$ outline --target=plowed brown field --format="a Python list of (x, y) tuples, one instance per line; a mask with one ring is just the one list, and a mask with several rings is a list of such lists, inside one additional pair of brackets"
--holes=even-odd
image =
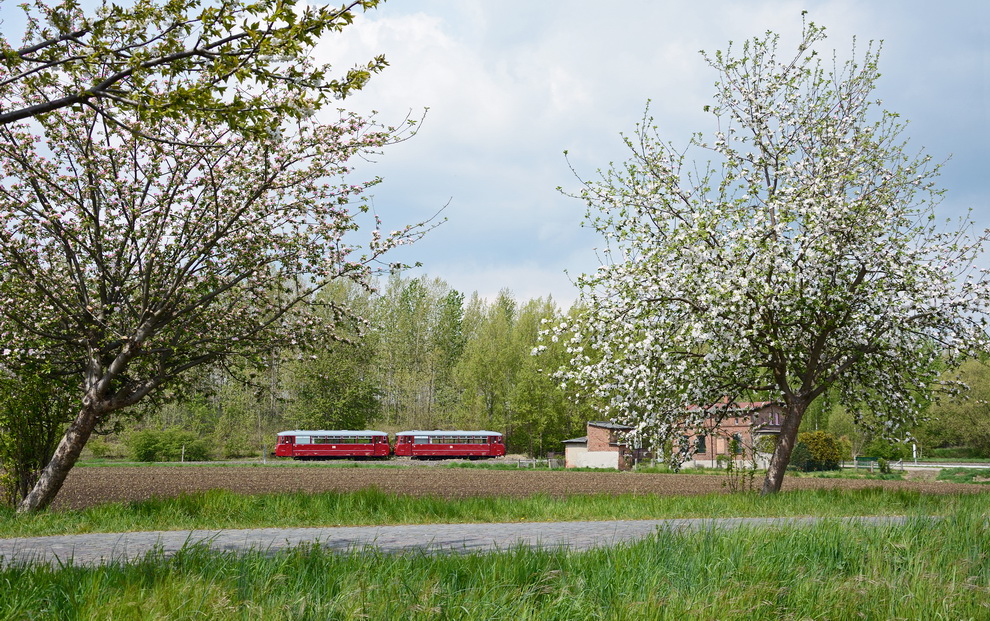
[[(109, 502), (174, 496), (184, 492), (224, 489), (239, 493), (252, 494), (302, 490), (306, 492), (349, 491), (372, 487), (388, 492), (417, 495), (432, 495), (448, 498), (497, 495), (518, 497), (541, 493), (557, 497), (594, 493), (687, 495), (724, 492), (723, 477), (710, 475), (621, 473), (617, 472), (520, 471), (435, 468), (410, 468), (400, 469), (301, 467), (165, 466), (137, 467), (116, 466), (74, 468), (53, 505), (53, 509), (81, 508)], [(855, 489), (874, 487), (915, 490), (930, 493), (986, 492), (985, 486), (934, 482), (837, 479), (787, 478), (783, 490), (836, 488)]]

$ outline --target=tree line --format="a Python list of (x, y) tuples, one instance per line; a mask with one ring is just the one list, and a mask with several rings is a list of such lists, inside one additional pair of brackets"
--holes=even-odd
[(275, 433), (288, 429), (380, 429), (391, 432), (412, 429), (488, 429), (504, 433), (508, 451), (538, 456), (563, 451), (562, 441), (583, 434), (586, 421), (595, 417), (592, 407), (561, 387), (552, 373), (567, 360), (566, 343), (541, 341), (540, 330), (577, 309), (563, 310), (549, 297), (519, 301), (506, 289), (491, 300), (454, 290), (443, 279), (425, 276), (411, 278), (395, 275), (371, 291), (342, 281), (320, 293), (327, 309), (345, 305), (363, 320), (351, 320), (344, 331), (311, 345), (305, 355), (290, 349), (274, 350), (258, 364), (239, 367), (201, 367), (161, 400), (145, 403), (122, 428), (90, 443), (97, 455), (131, 455), (133, 451), (126, 439), (145, 429), (191, 433), (190, 437), (207, 438), (215, 457), (241, 457), (271, 451)]
[[(272, 450), (275, 432), (290, 429), (380, 429), (392, 432), (410, 429), (491, 429), (505, 434), (508, 451), (540, 457), (563, 450), (562, 440), (583, 435), (586, 421), (596, 419), (595, 407), (573, 389), (562, 388), (556, 372), (567, 365), (569, 343), (541, 333), (584, 310), (579, 302), (565, 310), (548, 297), (519, 301), (506, 289), (491, 301), (455, 290), (441, 278), (392, 276), (372, 292), (342, 282), (322, 294), (338, 304), (347, 304), (368, 321), (353, 323), (346, 337), (323, 340), (304, 356), (288, 350), (274, 353), (265, 366), (237, 369), (203, 368), (164, 401), (148, 403), (113, 433), (90, 443), (98, 456), (133, 457), (142, 450), (153, 459), (179, 459), (179, 441), (158, 453), (147, 453), (145, 432), (159, 431), (163, 445), (182, 437), (189, 448), (198, 439), (196, 455), (223, 458), (253, 457)], [(810, 408), (799, 429), (804, 433), (827, 432), (841, 441), (843, 459), (864, 455), (893, 459), (920, 457), (990, 457), (990, 363), (973, 358), (942, 374), (946, 381), (961, 380), (967, 388), (963, 394), (928, 403), (926, 421), (894, 439), (874, 432), (828, 396)]]

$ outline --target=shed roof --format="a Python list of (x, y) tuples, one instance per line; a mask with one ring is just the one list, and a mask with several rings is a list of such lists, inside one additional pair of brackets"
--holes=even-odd
[(772, 401), (750, 402), (740, 402), (728, 403), (722, 400), (722, 402), (702, 407), (696, 404), (687, 405), (687, 411), (693, 411), (702, 410), (716, 412), (754, 412), (773, 405), (780, 405)]
[(589, 438), (586, 436), (582, 437), (565, 440), (561, 443), (567, 444), (587, 443)]
[(618, 424), (605, 421), (589, 421), (588, 425), (606, 429), (622, 431), (627, 431), (635, 428), (631, 426)]

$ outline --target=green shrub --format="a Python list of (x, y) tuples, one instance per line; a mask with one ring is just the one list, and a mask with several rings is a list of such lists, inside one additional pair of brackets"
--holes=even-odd
[(842, 454), (842, 448), (838, 439), (832, 434), (822, 431), (799, 433), (797, 444), (792, 453), (790, 464), (794, 469), (806, 472), (832, 470), (838, 470)]
[(87, 442), (86, 447), (95, 459), (110, 459), (127, 457), (129, 452), (127, 447), (126, 447), (116, 440), (111, 440), (104, 436), (94, 436)]
[[(245, 435), (239, 434), (226, 437), (219, 442), (221, 448), (221, 452), (224, 459), (230, 459), (248, 457), (254, 457), (259, 455), (259, 448)], [(270, 449), (274, 450), (273, 445)]]
[(795, 446), (792, 452), (788, 468), (792, 470), (808, 471), (808, 464), (812, 459), (809, 447), (803, 442), (799, 441)]
[(5, 370), (0, 376), (0, 503), (15, 507), (34, 487), (42, 471), (53, 455), (65, 429), (76, 413), (69, 386), (48, 376), (44, 369), (22, 370), (18, 376), (12, 376)]
[(147, 462), (170, 461), (206, 461), (211, 459), (210, 446), (206, 441), (198, 438), (193, 433), (177, 430), (163, 430), (148, 429), (131, 434), (129, 444), (132, 457), (137, 461)]
[(894, 444), (887, 440), (878, 438), (868, 443), (864, 451), (864, 455), (874, 457), (883, 458), (889, 461), (896, 461), (910, 457), (910, 448), (903, 444)]
[(810, 454), (810, 459), (807, 465), (806, 471), (833, 470), (838, 470), (842, 455), (841, 445), (838, 439), (833, 434), (822, 431), (799, 433), (798, 440), (806, 445)]

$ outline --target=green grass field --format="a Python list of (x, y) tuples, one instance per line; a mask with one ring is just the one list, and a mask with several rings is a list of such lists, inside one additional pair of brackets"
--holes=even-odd
[(239, 555), (191, 547), (168, 559), (154, 552), (140, 562), (91, 568), (37, 566), (0, 569), (0, 619), (631, 619), (990, 619), (990, 494), (935, 495), (878, 489), (791, 491), (765, 498), (752, 494), (693, 496), (594, 496), (446, 499), (393, 495), (372, 489), (351, 493), (240, 495), (218, 490), (179, 497), (17, 517), (9, 510), (0, 510), (0, 537), (137, 530), (419, 523), (540, 521), (688, 517), (907, 515), (908, 524), (873, 526), (826, 521), (812, 526), (749, 527), (735, 530), (686, 533), (662, 532), (643, 542), (587, 551), (517, 549), (468, 555), (386, 554), (371, 550), (340, 554), (309, 545), (274, 554), (255, 552)]
[(527, 498), (489, 497), (449, 499), (395, 495), (372, 489), (357, 492), (309, 494), (300, 492), (276, 494), (243, 495), (221, 490), (129, 503), (113, 503), (82, 510), (57, 511), (17, 517), (11, 509), (0, 509), (0, 537), (127, 531), (435, 523), (648, 519), (683, 517), (833, 516), (860, 515), (901, 515), (913, 512), (944, 515), (962, 506), (974, 506), (990, 512), (990, 496), (979, 494), (962, 495), (925, 495), (910, 491), (887, 491), (877, 488), (853, 491), (827, 490), (786, 492), (767, 497), (751, 494), (680, 496), (624, 495), (579, 495), (561, 499), (538, 494)]
[(990, 470), (971, 468), (947, 468), (940, 471), (937, 480), (958, 483), (973, 483), (986, 485), (990, 484)]
[[(685, 619), (758, 620), (767, 619), (990, 619), (990, 535), (984, 498), (958, 499), (944, 519), (932, 521), (924, 502), (912, 501), (914, 518), (902, 526), (866, 526), (829, 522), (807, 527), (756, 528), (688, 533), (662, 532), (643, 542), (583, 552), (516, 550), (468, 555), (383, 554), (372, 551), (335, 554), (308, 545), (285, 553), (232, 555), (190, 548), (169, 559), (152, 554), (138, 564), (88, 568), (9, 568), (0, 571), (0, 619), (445, 619), (614, 620)], [(892, 508), (905, 500), (859, 497), (864, 509), (875, 500)]]

